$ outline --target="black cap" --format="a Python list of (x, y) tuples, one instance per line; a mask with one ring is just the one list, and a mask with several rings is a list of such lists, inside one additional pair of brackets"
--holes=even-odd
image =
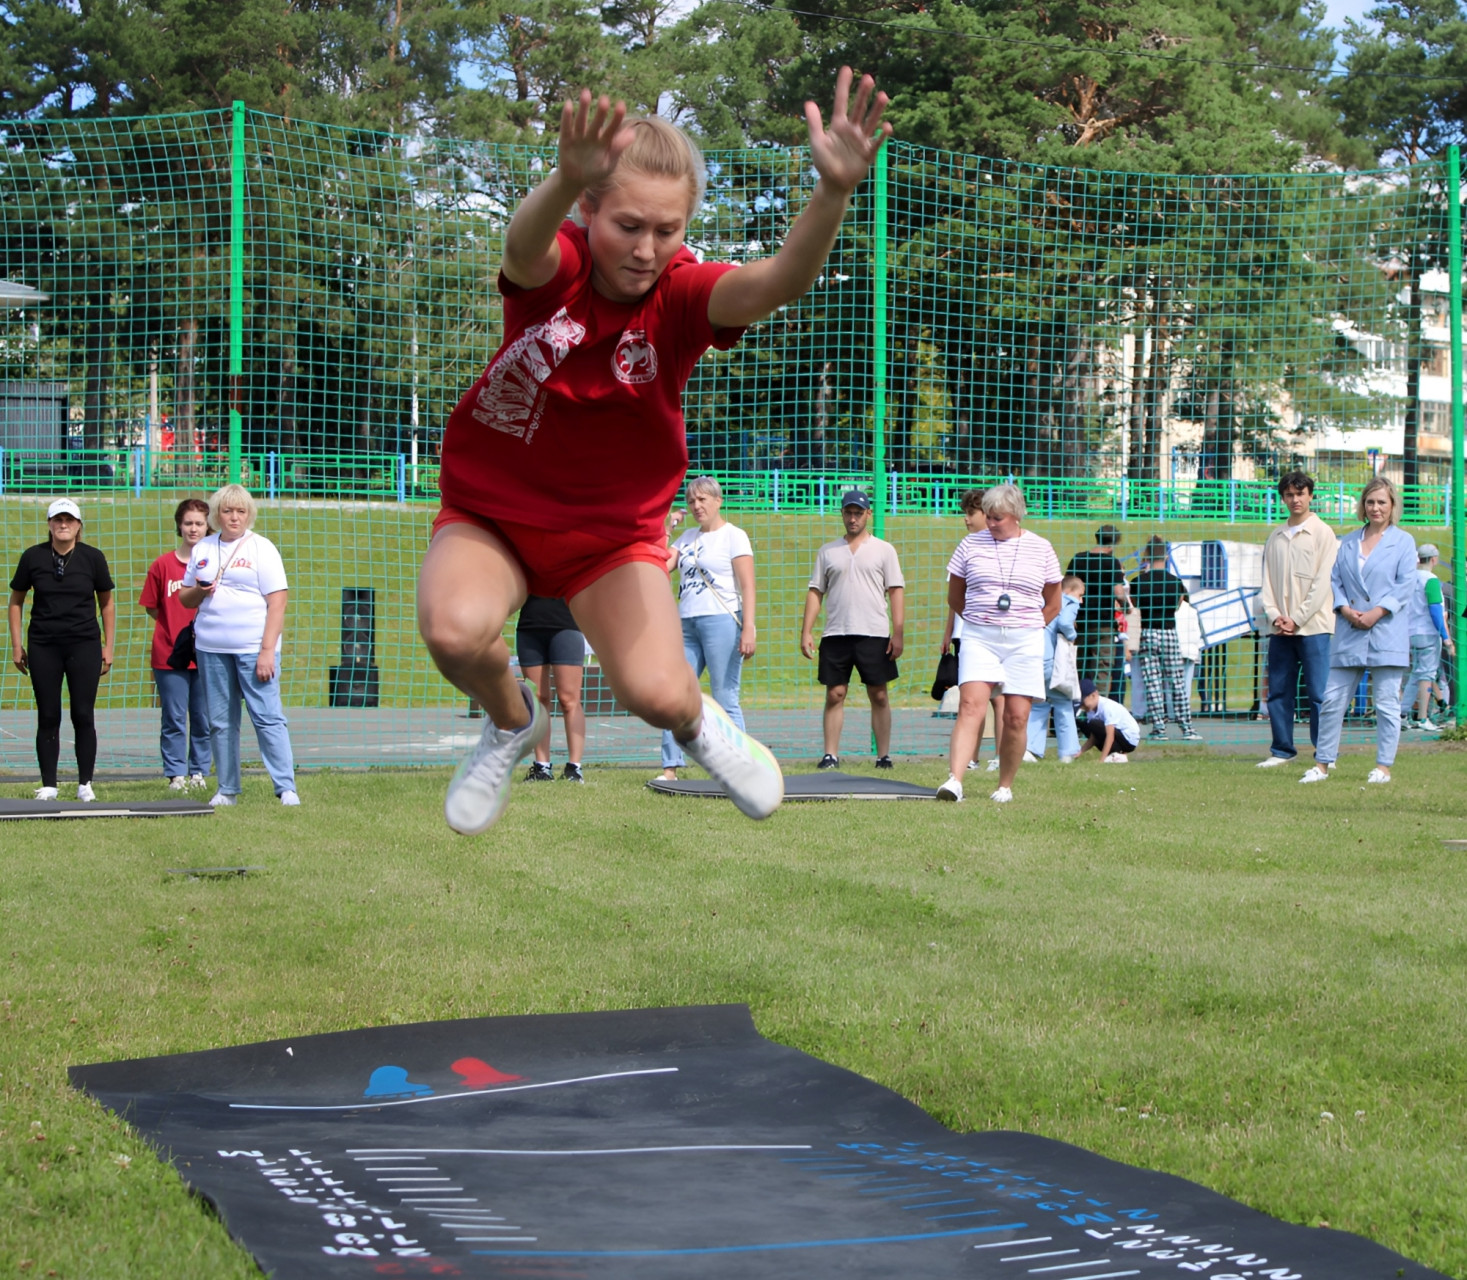
[(872, 509), (872, 500), (864, 491), (853, 489), (845, 492), (842, 497), (841, 503), (842, 509), (851, 506), (855, 506), (868, 510)]
[(1097, 690), (1094, 680), (1087, 678), (1080, 679), (1080, 694), (1082, 700), (1087, 697), (1097, 692)]

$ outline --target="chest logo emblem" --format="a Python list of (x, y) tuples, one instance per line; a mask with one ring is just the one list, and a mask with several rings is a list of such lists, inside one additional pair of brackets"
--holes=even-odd
[(613, 372), (620, 382), (631, 385), (646, 383), (655, 379), (658, 365), (656, 349), (647, 341), (645, 331), (640, 329), (628, 329), (623, 334), (612, 357)]

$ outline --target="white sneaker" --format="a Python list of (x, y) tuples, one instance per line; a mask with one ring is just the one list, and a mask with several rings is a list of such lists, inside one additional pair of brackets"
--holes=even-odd
[(1022, 758), (1022, 763), (1036, 763), (1040, 762), (1041, 758), (1030, 751), (1026, 751)]
[(937, 790), (935, 798), (940, 801), (955, 802), (961, 802), (963, 798), (963, 790), (961, 782), (954, 776), (950, 775), (946, 782), (941, 785)]
[(966, 771), (972, 771), (980, 769), (982, 767), (979, 761), (975, 760), (970, 760), (966, 766)]
[(41, 786), (34, 792), (34, 799), (46, 801), (57, 800), (59, 796), (59, 791), (57, 787)]
[(1062, 756), (1058, 757), (1058, 763), (1063, 764), (1069, 764), (1073, 763), (1078, 759), (1078, 755), (1070, 755), (1068, 756)]
[(444, 813), (449, 826), (460, 834), (473, 835), (488, 829), (499, 817), (509, 797), (512, 772), (517, 764), (549, 737), (549, 719), (538, 699), (523, 681), (518, 681), (519, 687), (531, 717), (526, 725), (516, 730), (500, 730), (491, 721), (486, 723), (477, 746), (461, 764), (450, 782), (444, 803)]
[(1000, 787), (990, 795), (990, 799), (997, 803), (1007, 803), (1012, 801), (1013, 797), (1011, 789), (1007, 787)]
[(1378, 767), (1373, 769), (1367, 778), (1367, 783), (1374, 784), (1388, 784), (1391, 780), (1391, 774)]
[(1001, 761), (997, 758), (993, 758), (988, 761), (986, 768), (987, 773), (998, 772), (1001, 766)]
[(180, 775), (169, 778), (169, 791), (181, 792), (186, 790), (189, 784), (185, 776)]
[(768, 748), (735, 725), (724, 710), (707, 694), (702, 697), (703, 711), (699, 732), (690, 742), (680, 744), (686, 754), (703, 767), (724, 789), (737, 808), (748, 817), (758, 820), (767, 817), (776, 810), (784, 797), (784, 779), (778, 763)]
[(77, 790), (77, 800), (80, 802), (93, 802), (97, 799), (91, 784), (79, 784)]
[(1266, 769), (1278, 767), (1291, 763), (1293, 758), (1270, 755), (1270, 756), (1257, 763), (1256, 767), (1262, 769)]
[(294, 790), (288, 790), (281, 793), (280, 798), (280, 802), (282, 806), (290, 807), (299, 806), (301, 803), (299, 796)]
[(1124, 765), (1129, 763), (1130, 757), (1128, 754), (1120, 752), (1114, 752), (1103, 758), (1103, 763)]
[(226, 794), (218, 791), (209, 801), (209, 805), (216, 808), (221, 807), (227, 807), (236, 805), (237, 801), (235, 796)]
[(1329, 766), (1322, 766), (1316, 763), (1300, 779), (1301, 784), (1309, 784), (1321, 782), (1327, 780), (1329, 775)]
[(200, 773), (194, 773), (187, 778), (187, 786), (190, 788), (204, 788), (207, 784), (207, 779), (205, 775)]

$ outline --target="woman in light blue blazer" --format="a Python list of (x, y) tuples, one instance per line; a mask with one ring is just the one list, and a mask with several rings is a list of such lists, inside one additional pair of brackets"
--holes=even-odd
[(1352, 696), (1365, 671), (1371, 673), (1377, 732), (1377, 763), (1366, 781), (1375, 784), (1388, 783), (1400, 736), (1400, 688), (1410, 663), (1409, 608), (1415, 583), (1416, 542), (1397, 526), (1402, 505), (1393, 483), (1381, 476), (1366, 484), (1356, 511), (1365, 526), (1342, 539), (1332, 574), (1333, 601), (1337, 622), (1331, 646), (1330, 671), (1320, 717), (1316, 763), (1300, 780), (1308, 784), (1326, 780), (1337, 759), (1344, 717)]

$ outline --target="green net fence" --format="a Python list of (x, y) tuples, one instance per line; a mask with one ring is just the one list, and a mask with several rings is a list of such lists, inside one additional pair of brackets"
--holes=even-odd
[[(840, 533), (839, 493), (855, 484), (873, 493), (880, 532), (897, 546), (907, 578), (908, 625), (895, 751), (937, 751), (948, 732), (927, 696), (945, 619), (944, 567), (962, 531), (956, 500), (966, 488), (1012, 479), (1025, 489), (1034, 527), (1068, 560), (1103, 522), (1121, 526), (1123, 557), (1158, 532), (1215, 613), (1196, 697), (1209, 743), (1263, 748), (1260, 645), (1250, 626), (1255, 549), (1282, 515), (1273, 487), (1295, 465), (1319, 478), (1315, 509), (1343, 531), (1363, 480), (1382, 470), (1403, 484), (1408, 525), (1453, 557), (1452, 251), (1455, 212), (1445, 164), (1381, 172), (1193, 177), (1043, 168), (894, 144), (858, 196), (823, 277), (807, 297), (754, 328), (732, 351), (707, 355), (685, 394), (691, 471), (721, 480), (726, 514), (752, 535), (760, 588), (758, 656), (745, 668), (743, 698), (751, 725), (787, 754), (818, 753), (820, 690), (797, 646), (800, 611), (817, 546)], [(477, 736), (464, 699), (435, 673), (414, 631), (414, 583), (437, 500), (437, 446), (449, 411), (495, 350), (501, 329), (494, 283), (502, 231), (517, 202), (554, 161), (549, 151), (322, 127), (238, 110), (130, 120), (0, 122), (0, 252), (9, 289), (0, 313), (0, 529), (12, 557), (45, 537), (44, 502), (64, 493), (83, 502), (87, 538), (108, 553), (119, 588), (118, 662), (100, 702), (103, 767), (155, 768), (158, 735), (145, 615), (135, 602), (148, 563), (173, 544), (173, 505), (237, 477), (261, 499), (260, 530), (282, 547), (292, 584), (282, 684), (302, 765), (446, 763)], [(813, 185), (809, 157), (799, 150), (756, 148), (709, 155), (710, 185), (688, 239), (707, 258), (740, 262), (776, 249)], [(656, 738), (617, 714), (588, 658), (593, 760), (652, 760)], [(31, 692), (12, 668), (0, 684), (0, 768), (31, 771)], [(355, 662), (373, 667), (370, 691), (332, 673)], [(864, 751), (858, 696), (847, 741)]]

